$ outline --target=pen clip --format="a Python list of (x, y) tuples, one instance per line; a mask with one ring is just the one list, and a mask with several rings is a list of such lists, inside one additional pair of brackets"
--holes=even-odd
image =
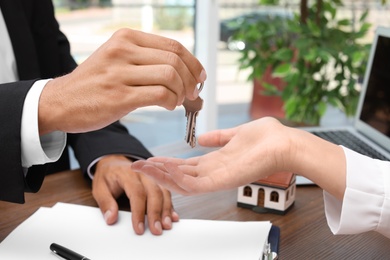
[(276, 252), (272, 252), (271, 249), (271, 245), (270, 243), (266, 243), (264, 247), (263, 256), (263, 260), (277, 260), (278, 258), (278, 256)]

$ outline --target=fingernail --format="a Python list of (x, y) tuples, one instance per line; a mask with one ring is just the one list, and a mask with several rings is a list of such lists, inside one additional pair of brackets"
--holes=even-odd
[(172, 218), (175, 219), (179, 219), (179, 216), (177, 212), (175, 211), (173, 211), (172, 214)]
[(113, 213), (109, 210), (107, 210), (104, 214), (104, 219), (106, 223), (110, 223), (108, 222), (110, 217), (112, 214)]
[(168, 227), (170, 229), (172, 226), (172, 221), (170, 217), (166, 216), (164, 219), (164, 223), (167, 229)]
[(142, 235), (144, 232), (144, 223), (142, 222), (141, 221), (138, 225), (138, 227)]
[(200, 76), (199, 75), (200, 82), (204, 82), (206, 80), (207, 76), (206, 71), (204, 70), (202, 70)]
[(156, 221), (154, 225), (158, 232), (161, 233), (162, 233), (162, 226), (160, 222), (158, 221)]
[(197, 86), (195, 86), (193, 94), (193, 97), (196, 99), (199, 95), (199, 91)]

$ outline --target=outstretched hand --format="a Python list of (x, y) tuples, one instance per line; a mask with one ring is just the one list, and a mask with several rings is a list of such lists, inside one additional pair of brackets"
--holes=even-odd
[(209, 153), (202, 156), (186, 159), (159, 157), (150, 158), (148, 160), (133, 162), (132, 169), (137, 172), (141, 172), (151, 177), (158, 183), (175, 192), (186, 195), (190, 195), (228, 189), (240, 186), (254, 181), (280, 171), (284, 168), (284, 157), (287, 153), (283, 152), (289, 147), (289, 142), (288, 135), (283, 133), (284, 127), (275, 119), (268, 118), (261, 120), (255, 121), (230, 129), (213, 131), (200, 136), (198, 139), (198, 143), (203, 146), (214, 147), (223, 147), (218, 150)]
[(340, 199), (344, 196), (346, 184), (346, 161), (343, 149), (339, 146), (324, 140), (312, 134), (302, 130), (284, 126), (274, 118), (262, 118), (231, 129), (214, 131), (199, 137), (199, 144), (212, 147), (221, 147), (220, 149), (201, 156), (187, 159), (163, 158), (165, 157), (151, 158), (145, 161), (137, 161), (132, 165), (132, 169), (137, 172), (141, 172), (151, 177), (160, 184), (175, 192), (187, 195), (209, 192), (237, 187), (253, 182), (278, 172), (292, 172), (306, 177), (334, 196)]

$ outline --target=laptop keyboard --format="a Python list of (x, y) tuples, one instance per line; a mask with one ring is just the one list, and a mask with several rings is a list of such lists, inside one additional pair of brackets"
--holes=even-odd
[(385, 156), (349, 132), (344, 130), (339, 130), (335, 131), (317, 131), (311, 132), (315, 135), (333, 143), (344, 146), (359, 153), (370, 157), (376, 159), (385, 160), (389, 160)]

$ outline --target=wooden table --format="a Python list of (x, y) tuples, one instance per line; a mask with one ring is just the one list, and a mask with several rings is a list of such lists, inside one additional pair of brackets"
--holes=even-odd
[[(181, 218), (231, 220), (242, 221), (269, 220), (281, 228), (280, 259), (390, 259), (390, 240), (374, 232), (359, 235), (341, 236), (334, 236), (328, 228), (324, 214), (322, 190), (315, 186), (302, 186), (297, 188), (296, 201), (292, 209), (284, 216), (269, 214), (259, 214), (247, 209), (236, 207), (236, 190), (226, 191), (204, 195), (187, 197), (179, 195), (173, 195), (174, 205)], [(5, 202), (0, 202), (0, 242), (16, 227), (33, 213), (41, 206), (51, 206), (58, 202), (65, 202), (93, 206), (97, 206), (91, 194), (91, 185), (83, 178), (81, 173), (77, 170), (63, 172), (47, 176), (41, 190), (36, 194), (26, 194), (26, 204), (16, 204)], [(128, 209), (128, 202), (122, 202), (121, 209)]]

